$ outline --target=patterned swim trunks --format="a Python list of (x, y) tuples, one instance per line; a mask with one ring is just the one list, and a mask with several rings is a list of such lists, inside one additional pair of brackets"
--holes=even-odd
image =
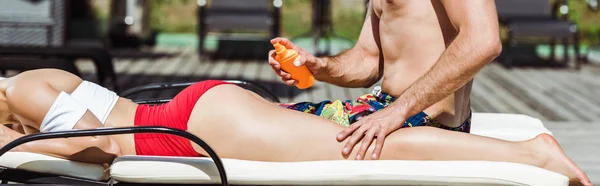
[[(340, 124), (344, 126), (348, 126), (364, 117), (369, 115), (382, 109), (393, 103), (396, 98), (387, 94), (380, 92), (380, 88), (376, 87), (372, 93), (361, 96), (354, 101), (350, 100), (333, 100), (335, 101), (327, 100), (317, 103), (308, 102), (290, 103), (286, 103), (278, 104), (282, 107), (306, 113), (313, 114)], [(423, 112), (421, 112), (408, 118), (402, 126), (401, 128), (421, 126), (431, 126), (453, 131), (457, 131), (469, 133), (471, 124), (471, 114), (468, 118), (460, 127), (447, 127), (434, 119)]]

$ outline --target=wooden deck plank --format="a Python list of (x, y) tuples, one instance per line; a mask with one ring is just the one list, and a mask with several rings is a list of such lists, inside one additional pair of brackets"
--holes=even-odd
[(224, 77), (225, 73), (227, 70), (229, 64), (225, 61), (219, 60), (221, 61), (218, 61), (214, 62), (214, 67), (209, 71), (208, 72), (208, 77), (213, 78), (220, 78)]
[(139, 60), (135, 60), (131, 61), (131, 66), (129, 69), (125, 69), (123, 72), (124, 75), (120, 76), (117, 80), (119, 86), (124, 90), (131, 88), (135, 86), (138, 86), (135, 81), (135, 76), (142, 75), (144, 74), (146, 69), (148, 68), (152, 68), (153, 64), (155, 64), (146, 59), (141, 59)]
[(536, 77), (521, 70), (512, 71), (514, 76), (521, 78), (523, 82), (528, 82), (533, 86), (529, 88), (536, 91), (531, 91), (537, 93), (538, 98), (545, 98), (543, 99), (538, 99), (551, 108), (560, 107), (553, 110), (560, 111), (571, 118), (568, 120), (573, 120), (590, 121), (591, 119), (571, 104), (571, 101), (563, 99), (565, 97), (557, 96), (555, 90), (549, 86), (545, 86), (544, 82), (548, 79), (534, 79)]
[[(140, 85), (146, 84), (147, 79), (152, 78), (151, 76), (153, 71), (156, 71), (151, 69), (157, 69), (159, 65), (160, 64), (154, 61), (149, 61), (146, 59), (139, 59), (141, 60), (136, 60), (132, 63), (136, 63), (130, 69), (127, 73), (127, 76), (118, 79), (118, 81), (122, 81), (124, 84), (128, 85), (127, 88), (132, 88), (136, 86), (142, 86)], [(150, 95), (147, 93), (142, 93), (135, 95), (133, 98), (135, 99), (142, 98)]]
[(580, 96), (588, 101), (597, 105), (600, 105), (600, 99), (598, 99), (598, 93), (600, 90), (596, 91), (592, 89), (594, 87), (585, 86), (579, 83), (572, 78), (554, 78), (557, 77), (563, 77), (568, 76), (563, 74), (566, 72), (547, 70), (541, 70), (541, 73), (550, 79), (552, 79), (551, 83), (552, 82), (560, 83), (559, 87), (564, 89), (568, 92), (574, 94), (572, 95)]
[(475, 106), (477, 111), (478, 109), (478, 112), (493, 112), (491, 113), (497, 112), (493, 107), (486, 97), (490, 94), (485, 90), (483, 86), (480, 86), (481, 81), (477, 78), (475, 78), (473, 84), (471, 97), (471, 101), (474, 108)]
[(176, 73), (184, 64), (186, 62), (182, 61), (185, 60), (181, 57), (178, 58), (175, 58), (171, 60), (168, 61), (170, 62), (165, 62), (158, 74), (162, 76), (176, 75), (180, 75)]
[(253, 80), (257, 79), (257, 78), (259, 67), (260, 66), (256, 63), (245, 63), (244, 66), (243, 71), (241, 74), (241, 78), (249, 80)]
[[(588, 119), (586, 121), (600, 121), (600, 107), (596, 104), (592, 103), (591, 99), (579, 93), (582, 91), (579, 89), (567, 90), (564, 83), (557, 79), (564, 79), (562, 78), (553, 78), (541, 72), (536, 72), (530, 69), (524, 71), (524, 73), (527, 73), (536, 78), (541, 79), (549, 79), (545, 81), (539, 81), (546, 87), (551, 87), (551, 94), (556, 99), (562, 100), (564, 104), (569, 104), (571, 108), (576, 109), (575, 112), (580, 114), (586, 115), (583, 117)], [(572, 83), (565, 83), (567, 84), (574, 84)]]
[(576, 82), (585, 86), (586, 87), (592, 87), (596, 88), (600, 87), (600, 82), (597, 80), (600, 78), (600, 74), (598, 72), (600, 71), (598, 67), (590, 67), (588, 71), (588, 69), (583, 69), (580, 71), (565, 73), (565, 74), (568, 78), (572, 78), (576, 81), (573, 82)]
[(132, 60), (130, 59), (123, 59), (119, 60), (113, 60), (115, 61), (114, 64), (115, 73), (119, 74), (123, 73), (132, 66)]
[(206, 77), (209, 72), (214, 68), (214, 64), (216, 64), (212, 62), (203, 61), (199, 62), (197, 67), (193, 73), (192, 77), (193, 76), (196, 77)]
[(328, 99), (328, 97), (325, 83), (318, 81), (315, 84), (311, 94), (312, 95), (311, 100), (313, 102), (319, 102), (323, 100)]
[(244, 62), (237, 60), (233, 61), (232, 61), (227, 64), (229, 68), (228, 69), (225, 73), (225, 77), (229, 79), (239, 79), (243, 69), (243, 64)]
[(273, 80), (274, 80), (278, 77), (274, 77), (273, 75), (277, 76), (270, 66), (267, 64), (259, 64), (259, 69), (257, 73), (257, 79), (262, 80), (268, 80), (266, 81)]
[(151, 61), (147, 59), (141, 59), (139, 60), (133, 60), (130, 68), (123, 71), (125, 72), (122, 73), (131, 74), (139, 74), (149, 69), (149, 67), (151, 67), (153, 63), (149, 62)]
[(567, 122), (560, 122), (544, 121), (544, 125), (551, 131), (565, 152), (588, 176), (595, 184), (600, 182), (600, 158), (600, 148), (596, 148), (600, 145), (600, 141), (597, 140), (600, 135), (600, 122), (588, 122), (584, 124), (580, 122), (571, 121)]
[(196, 58), (192, 57), (182, 60), (183, 64), (179, 69), (177, 72), (177, 75), (185, 77), (190, 76), (192, 76), (199, 66), (199, 63)]
[[(476, 77), (473, 87), (474, 86), (480, 87), (479, 86), (485, 87), (490, 91), (481, 98), (491, 100), (498, 100), (494, 104), (497, 106), (505, 105), (506, 112), (509, 113), (522, 114), (526, 114), (540, 119), (545, 120), (546, 118), (538, 112), (532, 109), (523, 103), (518, 100), (518, 98), (513, 95), (507, 90), (503, 88), (484, 74)], [(494, 112), (504, 112), (501, 110), (497, 110)]]
[(497, 92), (494, 92), (493, 88), (492, 88), (486, 84), (488, 84), (488, 82), (486, 82), (485, 76), (480, 76), (473, 82), (473, 86), (476, 86), (481, 89), (482, 95), (486, 95), (481, 97), (489, 104), (488, 107), (490, 107), (492, 112), (505, 113), (515, 113), (517, 112), (515, 108), (503, 102), (502, 98), (500, 98)]
[(520, 100), (531, 108), (535, 110), (549, 119), (558, 121), (573, 120), (577, 120), (577, 117), (567, 110), (544, 95), (540, 93), (543, 89), (532, 88), (538, 86), (529, 84), (529, 81), (517, 75), (514, 71), (518, 71), (518, 69), (512, 70), (508, 70), (504, 69), (497, 64), (491, 64), (486, 67), (490, 69), (480, 72), (485, 73), (493, 80), (504, 88), (509, 90), (513, 96), (519, 97)]

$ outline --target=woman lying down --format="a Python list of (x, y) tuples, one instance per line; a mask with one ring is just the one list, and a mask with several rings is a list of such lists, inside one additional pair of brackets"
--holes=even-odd
[[(24, 128), (21, 133), (2, 125), (3, 132), (0, 136), (0, 147), (23, 135), (41, 132), (75, 129), (91, 129), (103, 127), (125, 127), (149, 125), (159, 125), (188, 131), (206, 141), (223, 158), (264, 161), (301, 161), (349, 159), (355, 152), (343, 156), (340, 150), (345, 142), (336, 140), (335, 136), (343, 126), (316, 116), (280, 107), (241, 87), (214, 80), (199, 82), (183, 90), (169, 103), (158, 106), (138, 105), (100, 86), (83, 80), (72, 74), (60, 70), (44, 69), (24, 72), (13, 77), (0, 80), (0, 123), (5, 124), (19, 124)], [(431, 127), (413, 127), (398, 130), (388, 135), (379, 159), (410, 160), (478, 160), (512, 162), (536, 166), (566, 175), (574, 182), (591, 185), (586, 175), (565, 154), (552, 136), (542, 134), (528, 141), (512, 142), (459, 132), (455, 132)], [(75, 161), (110, 164), (116, 157), (123, 155), (194, 156), (208, 155), (202, 148), (181, 137), (164, 134), (144, 133), (136, 134), (69, 138), (35, 141), (16, 147), (13, 151), (33, 152)]]

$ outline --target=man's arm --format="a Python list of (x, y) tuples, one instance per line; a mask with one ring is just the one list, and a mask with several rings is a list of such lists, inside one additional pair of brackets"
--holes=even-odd
[[(288, 48), (298, 51), (300, 55), (294, 63), (297, 66), (306, 65), (314, 75), (316, 79), (322, 81), (344, 87), (369, 87), (378, 81), (381, 77), (383, 69), (383, 58), (380, 52), (379, 35), (379, 18), (374, 13), (372, 6), (373, 2), (369, 2), (369, 6), (367, 10), (367, 14), (357, 42), (354, 47), (335, 56), (317, 58), (304, 50), (296, 46), (286, 38), (275, 38), (270, 41), (274, 44), (278, 43), (282, 44)], [(269, 51), (269, 63), (273, 69), (282, 79), (286, 84), (291, 86), (295, 84), (295, 80), (291, 79), (291, 75), (280, 68), (280, 64), (274, 60), (275, 50)]]
[(484, 66), (500, 54), (502, 46), (500, 42), (496, 10), (494, 0), (470, 1), (440, 0), (444, 7), (454, 28), (458, 31), (458, 35), (443, 53), (436, 63), (424, 76), (419, 79), (402, 94), (392, 106), (396, 113), (405, 116), (409, 116), (414, 115), (448, 96), (470, 81)]
[(372, 7), (373, 2), (370, 0), (363, 26), (358, 39), (354, 47), (339, 54), (334, 56), (323, 57), (316, 59), (323, 61), (320, 63), (325, 64), (325, 68), (322, 69), (322, 73), (316, 73), (316, 77), (318, 80), (344, 87), (370, 87), (380, 79), (383, 72), (383, 59), (381, 51), (379, 33), (379, 19)]

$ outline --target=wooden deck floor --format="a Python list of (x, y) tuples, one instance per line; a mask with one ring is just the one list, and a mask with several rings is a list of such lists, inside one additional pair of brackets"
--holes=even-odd
[[(566, 152), (586, 171), (594, 182), (600, 183), (600, 126), (600, 67), (586, 66), (581, 70), (541, 68), (519, 68), (507, 69), (496, 63), (491, 63), (480, 73), (475, 78), (471, 97), (472, 109), (477, 112), (513, 113), (524, 114), (539, 118), (544, 121), (546, 126), (554, 133)], [(318, 82), (313, 88), (303, 91), (284, 85), (271, 70), (266, 61), (251, 61), (229, 60), (212, 61), (200, 60), (192, 49), (165, 48), (155, 50), (164, 55), (153, 58), (118, 58), (115, 62), (119, 87), (123, 90), (136, 86), (152, 83), (165, 82), (196, 81), (206, 79), (239, 79), (255, 81), (265, 86), (277, 95), (284, 102), (313, 101), (320, 101), (324, 99), (352, 99), (371, 91), (371, 89), (346, 89)], [(90, 63), (83, 62), (78, 65), (87, 76), (92, 79), (93, 68)], [(170, 92), (159, 92), (152, 95), (145, 94), (139, 96), (161, 96), (174, 93)]]

